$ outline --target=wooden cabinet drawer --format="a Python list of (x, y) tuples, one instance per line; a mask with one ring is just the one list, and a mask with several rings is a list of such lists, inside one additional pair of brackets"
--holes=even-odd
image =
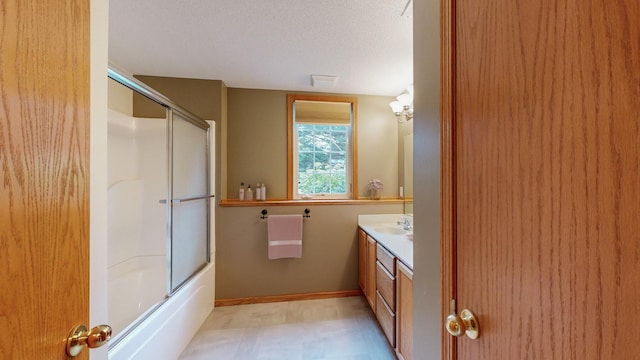
[(379, 260), (376, 265), (376, 287), (381, 296), (382, 296), (392, 311), (395, 311), (395, 291), (396, 281), (394, 276), (390, 274)]
[(388, 271), (394, 276), (396, 275), (395, 258), (392, 254), (379, 244), (377, 244), (377, 258)]
[(396, 325), (395, 315), (391, 309), (389, 308), (379, 292), (377, 294), (376, 315), (381, 326), (391, 346), (395, 348), (395, 323)]

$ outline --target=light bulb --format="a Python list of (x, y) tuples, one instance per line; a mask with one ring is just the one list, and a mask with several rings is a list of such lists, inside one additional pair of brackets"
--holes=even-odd
[(409, 107), (411, 104), (413, 100), (413, 96), (411, 94), (407, 93), (403, 93), (397, 97), (398, 100), (403, 107)]
[(393, 112), (397, 115), (401, 113), (403, 109), (403, 105), (399, 102), (401, 101), (394, 101), (389, 104), (392, 109)]

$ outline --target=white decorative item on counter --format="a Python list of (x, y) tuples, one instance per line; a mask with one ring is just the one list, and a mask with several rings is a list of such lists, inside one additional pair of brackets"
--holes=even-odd
[(367, 186), (370, 194), (371, 198), (376, 200), (380, 199), (383, 188), (384, 190), (384, 185), (382, 181), (376, 178), (370, 180)]

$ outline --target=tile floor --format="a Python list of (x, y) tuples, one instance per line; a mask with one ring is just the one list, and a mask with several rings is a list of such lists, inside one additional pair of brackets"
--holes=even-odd
[(285, 360), (321, 359), (326, 360), (379, 360), (396, 359), (394, 352), (389, 345), (364, 297), (339, 298), (219, 307), (214, 309), (180, 357), (181, 360), (227, 359), (250, 360), (266, 360), (270, 359)]

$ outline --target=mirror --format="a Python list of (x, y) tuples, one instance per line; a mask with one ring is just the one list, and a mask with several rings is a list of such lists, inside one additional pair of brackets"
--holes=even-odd
[(404, 160), (403, 172), (403, 176), (404, 184), (403, 182), (404, 194), (404, 214), (413, 215), (413, 133), (411, 133), (403, 136), (403, 156)]

